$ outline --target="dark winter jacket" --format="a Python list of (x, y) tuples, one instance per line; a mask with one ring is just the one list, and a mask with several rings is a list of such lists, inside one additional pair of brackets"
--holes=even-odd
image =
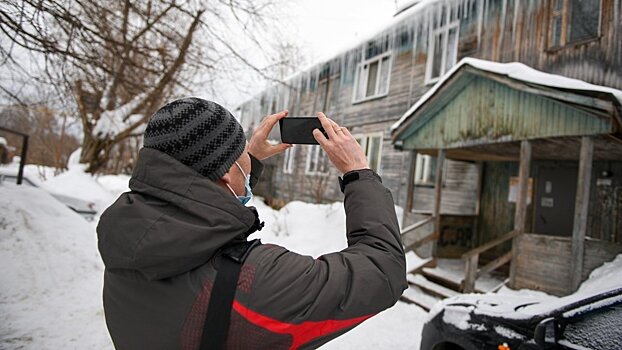
[[(98, 225), (99, 249), (105, 265), (103, 299), (107, 326), (117, 349), (198, 349), (211, 290), (220, 259), (212, 259), (223, 245), (245, 238), (245, 234), (255, 221), (254, 213), (221, 187), (165, 154), (151, 149), (142, 149), (130, 184), (131, 191), (124, 194), (104, 212)], [(393, 305), (406, 287), (404, 253), (400, 242), (398, 225), (391, 195), (371, 170), (359, 172), (360, 178), (345, 186), (345, 202), (348, 248), (315, 259), (291, 252), (282, 247), (268, 244), (260, 245), (252, 250), (242, 268), (237, 286), (225, 349), (274, 349), (315, 348), (351, 329), (373, 315)]]

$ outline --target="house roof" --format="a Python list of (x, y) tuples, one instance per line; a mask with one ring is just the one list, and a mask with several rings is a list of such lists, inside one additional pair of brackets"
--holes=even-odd
[(394, 138), (410, 124), (416, 116), (417, 112), (425, 106), (440, 93), (443, 87), (447, 85), (450, 80), (466, 67), (471, 67), (476, 70), (506, 77), (516, 81), (523, 82), (536, 87), (547, 87), (557, 89), (563, 91), (569, 91), (588, 96), (593, 96), (598, 93), (609, 94), (617, 103), (618, 110), (622, 104), (622, 91), (615, 89), (603, 86), (591, 84), (584, 81), (544, 72), (536, 70), (528, 66), (518, 62), (506, 63), (501, 63), (473, 58), (465, 57), (448, 72), (431, 88), (395, 123), (391, 127), (391, 131), (394, 136)]

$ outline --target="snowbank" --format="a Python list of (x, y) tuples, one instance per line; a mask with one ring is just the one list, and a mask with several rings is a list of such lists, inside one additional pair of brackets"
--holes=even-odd
[(92, 225), (41, 189), (25, 186), (6, 184), (0, 186), (0, 335), (0, 349), (62, 349), (67, 348), (86, 349), (113, 349), (105, 327), (101, 298), (103, 265), (96, 249), (96, 237)]

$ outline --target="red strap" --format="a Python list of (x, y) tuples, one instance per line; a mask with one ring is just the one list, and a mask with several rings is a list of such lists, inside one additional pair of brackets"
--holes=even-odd
[(290, 349), (296, 349), (304, 344), (322, 336), (327, 335), (352, 326), (356, 325), (373, 316), (369, 315), (345, 320), (328, 320), (316, 322), (310, 321), (304, 322), (300, 324), (295, 324), (279, 321), (256, 312), (244, 306), (236, 300), (233, 302), (233, 309), (244, 317), (250, 322), (256, 325), (275, 333), (284, 334), (291, 334), (293, 341)]

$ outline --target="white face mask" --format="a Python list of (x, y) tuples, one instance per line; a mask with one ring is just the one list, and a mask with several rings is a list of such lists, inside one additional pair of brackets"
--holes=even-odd
[(230, 184), (226, 184), (227, 186), (233, 194), (235, 196), (236, 196), (242, 205), (246, 205), (252, 198), (252, 193), (250, 185), (250, 175), (246, 175), (245, 171), (242, 168), (236, 160), (235, 163), (246, 179), (245, 184), (245, 195), (241, 196), (238, 196), (229, 185)]

